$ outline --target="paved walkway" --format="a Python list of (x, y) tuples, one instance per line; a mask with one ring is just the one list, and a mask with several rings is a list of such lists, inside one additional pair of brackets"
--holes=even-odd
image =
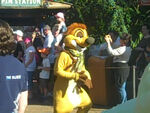
[[(35, 96), (34, 99), (30, 100), (29, 101), (29, 105), (28, 105), (25, 113), (53, 113), (53, 108), (52, 99), (50, 96), (46, 101), (42, 102)], [(101, 111), (105, 110), (103, 109), (108, 109), (108, 107), (96, 105), (94, 106), (92, 106), (94, 107), (90, 109), (89, 113), (101, 113)], [(76, 113), (76, 109), (77, 110), (76, 108), (72, 113)]]
[[(53, 101), (52, 97), (48, 97), (46, 100), (46, 101), (43, 102), (40, 98), (39, 92), (38, 89), (37, 91), (38, 87), (37, 83), (34, 83), (33, 88), (34, 86), (32, 93), (33, 91), (33, 98), (29, 100), (29, 105), (28, 105), (25, 113), (53, 113)], [(101, 113), (101, 111), (105, 110), (103, 109), (108, 109), (109, 107), (97, 105), (94, 105), (93, 108), (90, 109), (89, 113)], [(76, 109), (77, 110), (76, 108), (72, 113), (76, 113)]]
[[(29, 105), (27, 108), (25, 113), (53, 113), (53, 106), (43, 105)], [(95, 108), (91, 108), (89, 112), (90, 113), (102, 113), (100, 112), (104, 110), (105, 109)], [(75, 110), (71, 113), (76, 113), (76, 108)]]

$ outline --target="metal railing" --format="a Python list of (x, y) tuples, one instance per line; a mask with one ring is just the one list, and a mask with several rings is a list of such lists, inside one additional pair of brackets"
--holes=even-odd
[(132, 69), (132, 77), (133, 81), (132, 79), (132, 84), (133, 92), (132, 90), (133, 95), (132, 95), (134, 99), (136, 96), (136, 74), (135, 76), (136, 73), (135, 68), (136, 70), (136, 66), (134, 64), (133, 66), (125, 67), (116, 67), (106, 66), (105, 69), (115, 69), (128, 68)]

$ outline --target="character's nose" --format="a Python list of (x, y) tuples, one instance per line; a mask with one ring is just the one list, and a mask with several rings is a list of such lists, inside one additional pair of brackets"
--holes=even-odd
[(93, 44), (95, 41), (96, 40), (92, 37), (90, 37), (86, 39), (85, 43), (89, 45)]

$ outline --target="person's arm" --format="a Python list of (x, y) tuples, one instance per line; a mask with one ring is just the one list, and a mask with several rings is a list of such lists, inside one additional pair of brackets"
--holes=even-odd
[(45, 70), (46, 71), (50, 71), (50, 67), (45, 67), (39, 66), (38, 69)]
[(141, 52), (135, 60), (136, 62), (137, 63), (141, 57), (143, 53)]
[(19, 51), (18, 54), (17, 59), (21, 60), (22, 61), (23, 61), (23, 57), (21, 56), (23, 56), (23, 52), (21, 51)]
[(44, 62), (43, 66), (38, 66), (38, 69), (44, 70), (49, 72), (50, 70), (50, 63), (49, 59), (45, 59)]
[(18, 113), (25, 113), (25, 110), (28, 104), (28, 91), (23, 91), (25, 92), (21, 92), (19, 100), (19, 104)]
[(34, 52), (30, 52), (29, 54), (30, 58), (29, 59), (25, 65), (26, 68), (29, 64), (31, 64), (34, 58), (35, 53)]
[(108, 44), (108, 48), (107, 49), (110, 54), (114, 56), (118, 56), (123, 54), (126, 50), (126, 47), (125, 46), (119, 47), (115, 49), (112, 48), (110, 44)]
[(32, 35), (32, 41), (33, 43), (36, 37), (36, 32), (33, 32)]
[(48, 36), (48, 40), (47, 47), (50, 48), (52, 47), (52, 45), (54, 38), (52, 34)]
[(44, 37), (41, 36), (43, 35), (39, 35), (40, 40), (41, 38), (42, 46), (44, 42)]
[(54, 73), (56, 76), (60, 76), (67, 79), (71, 79), (78, 80), (79, 78), (79, 76), (80, 74), (76, 72), (72, 72), (68, 71), (67, 70), (73, 66), (71, 65), (75, 65), (72, 63), (72, 60), (68, 53), (64, 52), (61, 52), (59, 56), (57, 57), (54, 68)]
[(18, 59), (22, 61), (23, 61), (23, 55), (24, 51), (23, 44), (22, 46), (20, 42), (19, 41), (17, 45), (18, 47), (18, 52), (17, 59)]
[(118, 56), (123, 54), (126, 50), (126, 46), (121, 46), (115, 49), (112, 48), (111, 43), (112, 41), (109, 36), (106, 36), (105, 39), (107, 43), (108, 48), (107, 49), (110, 54), (114, 56)]

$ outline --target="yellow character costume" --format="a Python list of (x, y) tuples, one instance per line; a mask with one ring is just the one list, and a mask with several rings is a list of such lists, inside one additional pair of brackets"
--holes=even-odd
[(91, 77), (89, 73), (85, 68), (84, 61), (83, 53), (87, 46), (92, 45), (90, 44), (94, 43), (94, 38), (88, 37), (88, 34), (86, 30), (86, 26), (84, 24), (78, 23), (74, 23), (69, 26), (67, 31), (66, 33), (66, 37), (64, 38), (65, 50), (61, 52), (56, 61), (54, 69), (54, 73), (57, 77), (54, 87), (54, 113), (68, 113), (72, 112), (74, 108), (78, 108), (78, 109), (77, 113), (87, 113), (91, 107), (92, 105), (91, 99), (90, 98), (87, 92), (83, 87), (87, 88), (88, 89), (92, 88)]

